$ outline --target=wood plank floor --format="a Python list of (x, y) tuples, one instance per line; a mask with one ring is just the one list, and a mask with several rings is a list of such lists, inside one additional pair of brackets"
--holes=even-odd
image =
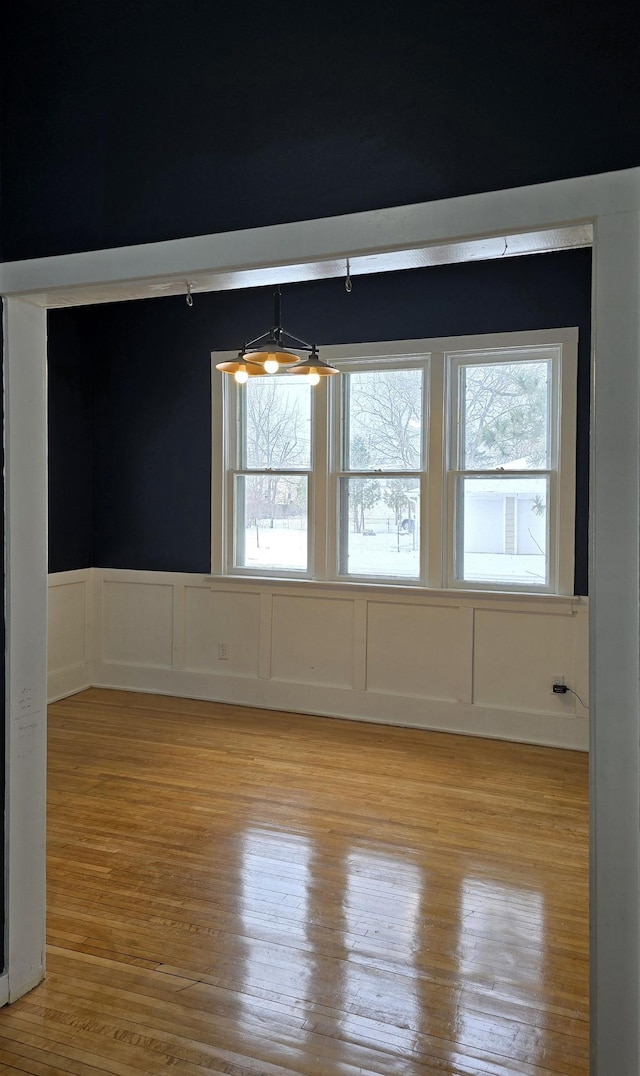
[(50, 741), (48, 975), (44, 985), (0, 1013), (0, 1072), (9, 1073), (138, 1076), (142, 1073), (225, 1074), (229, 1076), (385, 1076), (549, 1074), (584, 1076), (588, 1072), (587, 961), (587, 757), (579, 753), (147, 695), (92, 689), (50, 707)]

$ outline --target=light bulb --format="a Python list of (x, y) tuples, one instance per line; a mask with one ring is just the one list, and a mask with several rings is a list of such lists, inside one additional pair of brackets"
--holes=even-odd
[(320, 375), (316, 372), (311, 372), (306, 376), (307, 383), (313, 386), (318, 385), (320, 381)]
[(277, 360), (269, 358), (264, 363), (264, 368), (267, 373), (271, 374), (275, 374), (279, 368), (279, 364)]
[(236, 371), (234, 375), (234, 378), (237, 383), (242, 384), (247, 383), (249, 375), (246, 367), (242, 367), (242, 368)]

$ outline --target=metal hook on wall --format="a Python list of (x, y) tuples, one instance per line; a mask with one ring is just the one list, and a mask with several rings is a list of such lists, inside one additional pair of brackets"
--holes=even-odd
[(350, 273), (350, 261), (348, 257), (346, 260), (346, 268), (345, 289), (348, 293), (352, 293), (352, 281)]
[(186, 302), (188, 307), (193, 307), (193, 298), (191, 290), (191, 284), (187, 280), (186, 285)]

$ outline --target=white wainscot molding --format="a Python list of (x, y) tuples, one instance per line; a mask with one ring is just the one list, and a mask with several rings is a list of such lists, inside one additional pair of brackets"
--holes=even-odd
[(95, 579), (93, 568), (52, 574), (48, 578), (48, 618), (47, 641), (48, 697), (49, 702), (65, 697), (92, 685), (96, 637), (94, 618), (94, 608)]
[(51, 700), (93, 685), (416, 727), (586, 750), (588, 746), (588, 712), (574, 694), (553, 695), (552, 681), (559, 676), (588, 704), (588, 603), (586, 599), (435, 591), (217, 578), (187, 574), (99, 569), (51, 575), (49, 594), (49, 684)]

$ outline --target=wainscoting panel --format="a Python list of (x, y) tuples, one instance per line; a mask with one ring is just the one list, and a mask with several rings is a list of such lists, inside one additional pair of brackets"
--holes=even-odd
[[(209, 577), (186, 574), (95, 569), (82, 573), (63, 573), (50, 577), (49, 687), (51, 699), (94, 685), (434, 729), (587, 750), (588, 738), (588, 603), (586, 599), (392, 588)], [(572, 693), (553, 695), (551, 688), (556, 675), (581, 696), (585, 706)]]
[(132, 664), (171, 669), (173, 642), (173, 587), (164, 583), (140, 582), (121, 582), (105, 579), (102, 586), (102, 614), (103, 660), (107, 662)]
[(50, 701), (73, 693), (91, 685), (92, 638), (93, 574), (91, 569), (49, 575), (48, 593), (48, 638), (47, 642), (48, 684), (48, 695)]
[(86, 633), (85, 629), (86, 607), (86, 581), (79, 581), (49, 588), (48, 614), (49, 618), (49, 640), (48, 655), (51, 669), (62, 669), (86, 664)]
[(259, 661), (259, 626), (260, 598), (259, 593), (241, 593), (185, 586), (184, 639), (184, 666), (186, 670), (233, 676), (257, 677)]
[(557, 695), (552, 694), (553, 677), (564, 677), (567, 684), (575, 688), (574, 661), (574, 645), (575, 627), (572, 617), (548, 615), (477, 610), (475, 620), (473, 701), (477, 704), (560, 714), (572, 713), (575, 708), (575, 699), (571, 694)]
[(459, 617), (457, 608), (404, 603), (370, 601), (368, 605), (367, 690), (401, 695), (410, 695), (424, 698), (454, 701), (458, 696)]
[(353, 649), (354, 617), (353, 600), (329, 599), (321, 597), (294, 597), (277, 594), (273, 598), (272, 624), (271, 675), (273, 679), (302, 684), (314, 684), (338, 687), (353, 687)]

